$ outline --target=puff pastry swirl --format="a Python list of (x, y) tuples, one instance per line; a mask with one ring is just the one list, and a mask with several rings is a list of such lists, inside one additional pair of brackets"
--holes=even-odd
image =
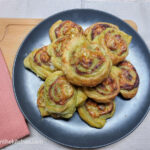
[(119, 69), (119, 78), (120, 88), (120, 92), (123, 97), (127, 99), (133, 98), (136, 94), (138, 90), (140, 79), (139, 81), (139, 77), (137, 72), (135, 68), (130, 62), (125, 60), (125, 61), (122, 62), (118, 65)]
[(29, 54), (24, 60), (24, 66), (29, 69), (33, 71), (35, 74), (43, 79), (47, 79), (45, 78), (47, 77), (53, 72), (57, 69), (55, 68), (54, 67), (51, 62), (51, 57), (48, 53), (47, 51), (48, 47), (49, 46), (44, 46), (44, 47), (37, 49), (36, 49)]
[(89, 99), (83, 104), (85, 105), (83, 105), (78, 108), (78, 112), (81, 118), (92, 127), (101, 128), (105, 125), (107, 119), (112, 117), (115, 111), (115, 103), (114, 101), (110, 103), (105, 104), (99, 103), (97, 103), (91, 99)]
[(93, 41), (103, 46), (103, 47), (106, 51), (107, 53), (110, 57), (112, 61), (113, 65), (115, 65), (122, 61), (127, 57), (128, 53), (128, 47), (131, 41), (132, 37), (124, 32), (113, 28), (109, 28), (105, 30), (100, 34), (100, 35), (96, 37)]
[(53, 24), (50, 29), (49, 32), (50, 37), (51, 41), (53, 41), (59, 38), (68, 35), (66, 36), (71, 36), (71, 37), (78, 34), (82, 34), (84, 33), (82, 27), (79, 25), (69, 20), (64, 21), (60, 20), (59, 20)]
[(62, 68), (62, 57), (63, 53), (66, 48), (66, 46), (68, 42), (70, 39), (70, 37), (69, 36), (65, 36), (63, 37), (62, 37), (58, 39), (57, 39), (50, 44), (48, 48), (48, 52), (51, 57), (51, 60), (53, 64), (57, 69), (61, 70)]
[(91, 87), (95, 86), (103, 81), (108, 75), (111, 69), (112, 64), (110, 58), (106, 55), (104, 49), (99, 46), (96, 44), (89, 43), (83, 36), (78, 36), (69, 41), (62, 57), (62, 69), (66, 76), (68, 81), (72, 83), (73, 84), (80, 86), (86, 86)]
[(84, 87), (84, 91), (87, 95), (87, 96), (91, 98), (97, 102), (102, 103), (108, 103), (112, 101), (119, 93), (120, 91), (120, 87), (119, 80), (115, 72), (115, 67), (112, 67), (111, 71), (108, 77), (109, 78), (107, 78), (101, 83), (95, 87), (89, 88), (91, 87)]
[(105, 30), (109, 28), (119, 29), (118, 26), (115, 25), (110, 23), (102, 22), (98, 22), (94, 24), (87, 28), (84, 33), (85, 33), (85, 37), (86, 36), (88, 40), (92, 41), (98, 36)]
[(44, 84), (44, 99), (46, 111), (50, 114), (52, 114), (51, 116), (66, 118), (71, 118), (74, 113), (76, 109), (76, 94), (77, 94), (75, 89), (66, 79), (64, 75), (61, 71), (57, 71), (47, 78)]

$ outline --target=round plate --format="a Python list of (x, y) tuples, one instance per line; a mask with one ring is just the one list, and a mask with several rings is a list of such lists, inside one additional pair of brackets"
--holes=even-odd
[[(51, 16), (43, 21), (33, 29), (25, 39), (22, 44), (19, 50), (14, 64), (13, 81), (13, 86), (17, 101), (25, 117), (31, 125), (43, 135), (52, 140), (58, 143), (68, 146), (78, 148), (93, 148), (105, 146), (109, 144), (113, 143), (121, 139), (126, 136), (134, 130), (142, 121), (145, 117), (148, 111), (150, 104), (150, 99), (149, 101), (150, 93), (149, 91), (150, 87), (150, 57), (148, 49), (144, 42), (138, 34), (128, 25), (123, 21), (116, 17), (110, 14), (101, 11), (88, 9), (74, 9), (55, 14), (56, 15)], [(50, 43), (49, 34), (49, 29), (54, 22), (59, 19), (66, 20), (71, 20), (81, 25), (84, 29), (94, 23), (99, 22), (109, 22), (117, 25), (120, 29), (129, 34), (132, 35), (133, 38), (129, 48), (129, 55), (126, 60), (130, 60), (137, 70), (140, 78), (140, 82), (139, 89), (137, 95), (133, 99), (129, 100), (124, 100), (123, 98), (119, 97), (116, 98), (116, 111), (114, 116), (110, 119), (108, 119), (106, 125), (101, 129), (92, 128), (79, 118), (77, 111), (74, 115), (70, 120), (60, 120), (49, 117), (42, 119), (36, 104), (37, 98), (37, 93), (38, 89), (43, 81), (30, 71), (24, 68), (23, 61), (26, 56), (35, 48), (39, 48)]]

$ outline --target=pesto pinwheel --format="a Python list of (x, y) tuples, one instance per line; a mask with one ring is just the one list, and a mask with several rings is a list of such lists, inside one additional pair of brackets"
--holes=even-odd
[(92, 41), (98, 36), (105, 30), (108, 28), (120, 29), (115, 25), (110, 23), (102, 22), (98, 22), (94, 24), (87, 28), (84, 33), (85, 33), (85, 37), (86, 36), (88, 40)]
[(44, 47), (37, 49), (36, 49), (29, 54), (24, 60), (24, 66), (29, 69), (33, 71), (35, 74), (43, 79), (47, 79), (45, 78), (47, 77), (53, 72), (57, 69), (55, 68), (54, 67), (51, 62), (51, 58), (47, 51), (48, 47), (49, 46), (44, 46)]
[(119, 93), (120, 91), (120, 87), (119, 80), (115, 72), (115, 67), (112, 67), (111, 71), (108, 77), (109, 78), (106, 78), (103, 82), (99, 84), (95, 87), (84, 87), (84, 91), (87, 95), (87, 96), (91, 98), (97, 102), (102, 103), (108, 103), (112, 101)]
[[(51, 116), (55, 118), (59, 118), (61, 117), (66, 118), (70, 117), (70, 114), (60, 115), (62, 114), (56, 113), (49, 113), (46, 108), (45, 106), (44, 95), (44, 82), (39, 89), (38, 91), (37, 98), (37, 105), (39, 109), (40, 113), (42, 117), (49, 116)], [(85, 94), (81, 88), (76, 88), (76, 107), (80, 106), (84, 103), (87, 98), (86, 94)]]
[(92, 87), (97, 85), (102, 82), (105, 78), (107, 78), (109, 74), (111, 69), (112, 63), (109, 57), (108, 57), (103, 49), (103, 48), (96, 44), (88, 42), (84, 36), (76, 36), (68, 42), (65, 50), (62, 57), (62, 69), (65, 74), (68, 81), (73, 84), (80, 86), (85, 86)]
[(113, 64), (115, 65), (122, 61), (127, 57), (128, 53), (128, 47), (131, 41), (132, 37), (124, 32), (117, 29), (111, 28), (107, 28), (109, 29), (104, 30), (101, 34), (94, 39), (93, 42), (95, 42), (103, 46), (103, 47), (106, 51), (108, 55), (109, 55), (111, 59)]
[(62, 66), (61, 68), (62, 64), (62, 56), (64, 51), (66, 47), (67, 42), (71, 39), (70, 38), (69, 36), (66, 36), (62, 37), (58, 39), (57, 39), (50, 44), (48, 48), (48, 52), (51, 57), (51, 60), (53, 64), (57, 69), (61, 70)]
[(118, 71), (119, 75), (120, 91), (121, 95), (125, 98), (128, 99), (133, 98), (136, 94), (138, 90), (139, 84), (139, 77), (137, 72), (135, 68), (130, 62), (125, 60), (125, 61), (122, 62), (118, 65), (119, 69), (119, 73)]
[(40, 113), (42, 117), (48, 116), (50, 114), (46, 111), (45, 107), (44, 96), (44, 84), (42, 84), (38, 91), (37, 96), (37, 105), (39, 109)]
[(129, 61), (125, 60), (129, 52), (129, 45), (132, 39), (132, 37), (119, 29), (119, 27), (113, 24), (105, 22), (98, 22), (90, 26), (84, 31), (81, 26), (69, 20), (61, 21), (63, 20), (58, 20), (49, 28), (49, 34), (51, 42), (48, 46), (44, 46), (38, 49), (33, 50), (24, 60), (24, 66), (29, 69), (42, 79), (46, 81), (42, 84), (37, 93), (37, 106), (41, 117), (51, 117), (59, 119), (70, 119), (77, 110), (80, 118), (92, 127), (99, 128), (103, 128), (108, 119), (114, 115), (115, 111), (115, 97), (120, 93), (124, 99), (128, 99), (133, 98), (136, 94), (138, 90), (140, 80), (137, 72), (133, 65)]
[(68, 118), (72, 117), (76, 109), (76, 96), (77, 94), (75, 89), (66, 79), (64, 75), (61, 71), (56, 71), (45, 80), (44, 87), (44, 97), (45, 107), (48, 113), (51, 114), (58, 116), (56, 117)]
[(71, 37), (78, 34), (82, 34), (84, 33), (82, 27), (79, 25), (69, 20), (64, 21), (60, 20), (58, 20), (58, 21), (54, 23), (51, 27), (49, 31), (49, 35), (52, 42), (53, 41), (59, 38), (68, 35), (66, 36), (71, 36)]
[(81, 118), (87, 123), (91, 126), (97, 128), (102, 128), (105, 124), (107, 119), (112, 117), (115, 111), (115, 103), (114, 101), (110, 103), (105, 104), (99, 103), (96, 102), (91, 99), (88, 99), (82, 106), (78, 107), (78, 112)]

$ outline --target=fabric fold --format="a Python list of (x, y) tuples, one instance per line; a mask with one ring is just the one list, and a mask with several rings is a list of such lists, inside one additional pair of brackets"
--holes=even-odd
[(19, 109), (14, 96), (11, 78), (3, 56), (1, 50), (0, 51), (0, 148), (1, 148), (9, 144), (13, 143), (19, 139), (29, 135), (29, 130), (24, 118), (22, 114)]

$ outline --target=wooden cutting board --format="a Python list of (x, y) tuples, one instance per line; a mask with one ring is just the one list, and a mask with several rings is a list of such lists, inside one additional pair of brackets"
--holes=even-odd
[[(9, 71), (12, 77), (12, 71), (14, 59), (17, 51), (20, 45), (25, 37), (29, 32), (34, 27), (43, 20), (41, 19), (14, 19), (4, 18), (0, 18), (0, 48), (2, 52), (8, 67)], [(137, 26), (134, 21), (129, 20), (125, 20), (127, 23), (137, 31)]]

